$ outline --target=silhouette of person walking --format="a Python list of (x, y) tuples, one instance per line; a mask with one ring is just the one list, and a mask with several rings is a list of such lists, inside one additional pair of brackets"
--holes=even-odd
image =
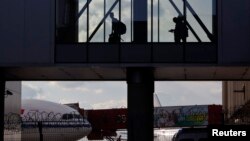
[(116, 43), (120, 42), (120, 36), (118, 32), (118, 26), (119, 20), (118, 19), (114, 17), (114, 13), (112, 11), (110, 14), (110, 17), (112, 21), (112, 28), (111, 33), (109, 38), (109, 42), (112, 43)]
[(119, 43), (121, 39), (121, 35), (125, 34), (126, 32), (126, 26), (125, 24), (114, 17), (114, 13), (111, 12), (110, 15), (110, 17), (112, 21), (112, 28), (111, 33), (109, 37), (109, 42), (112, 43)]
[(175, 17), (174, 16), (173, 21), (175, 24), (175, 29), (172, 29), (168, 31), (174, 33), (174, 39), (176, 43), (180, 43), (182, 40), (182, 42), (186, 42), (186, 38), (188, 37), (188, 28), (187, 28), (185, 23), (183, 17), (178, 16), (180, 17)]

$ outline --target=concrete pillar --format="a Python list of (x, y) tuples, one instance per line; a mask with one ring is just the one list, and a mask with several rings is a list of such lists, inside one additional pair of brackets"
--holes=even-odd
[[(0, 140), (4, 141), (2, 140), (4, 140), (4, 103), (5, 99), (4, 101), (5, 97), (5, 81), (1, 80), (0, 81), (0, 96), (1, 94), (0, 101), (0, 110), (1, 108), (0, 114), (1, 112), (0, 117)], [(2, 78), (0, 78), (0, 79), (4, 79)]]
[(134, 42), (137, 43), (146, 43), (147, 41), (147, 23), (147, 0), (133, 0), (133, 6), (134, 4), (133, 12), (134, 22), (133, 20), (134, 30)]
[(153, 69), (151, 68), (128, 68), (127, 71), (128, 96), (128, 140), (131, 141), (152, 141), (153, 139), (153, 102), (154, 84)]

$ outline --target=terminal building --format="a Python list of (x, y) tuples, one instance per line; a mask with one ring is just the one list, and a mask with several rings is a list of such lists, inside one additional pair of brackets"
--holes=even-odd
[(224, 115), (225, 124), (249, 124), (250, 120), (250, 112), (249, 114), (250, 106), (250, 92), (249, 94), (250, 85), (249, 81), (225, 81), (224, 83), (223, 81), (222, 94), (222, 95)]
[[(100, 81), (115, 80), (126, 81), (128, 92), (128, 137), (129, 141), (140, 140), (149, 141), (153, 140), (153, 103), (154, 83), (157, 79), (162, 81), (175, 80), (249, 80), (250, 76), (250, 50), (249, 46), (250, 28), (250, 0), (209, 0), (203, 1), (189, 0), (76, 0), (4, 0), (0, 2), (0, 16), (1, 20), (0, 27), (0, 89), (2, 96), (0, 103), (4, 103), (5, 81), (38, 80), (80, 80), (89, 81), (96, 80)], [(118, 21), (122, 21), (126, 26), (126, 34), (119, 34), (119, 41), (114, 43), (109, 41), (112, 30), (111, 12)], [(183, 38), (183, 32), (177, 33), (178, 26), (175, 18), (179, 18), (188, 30)], [(0, 125), (2, 139), (4, 127), (2, 121)], [(4, 112), (1, 112), (0, 120), (4, 121)], [(4, 111), (4, 104), (1, 104), (1, 110)]]

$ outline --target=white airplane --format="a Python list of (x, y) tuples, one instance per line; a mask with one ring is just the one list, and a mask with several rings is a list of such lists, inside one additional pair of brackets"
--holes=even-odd
[(22, 130), (21, 137), (22, 141), (29, 141), (42, 139), (46, 141), (50, 141), (54, 140), (61, 141), (75, 141), (80, 139), (86, 136), (91, 132), (92, 128), (90, 123), (86, 119), (82, 117), (78, 111), (68, 106), (47, 101), (30, 99), (28, 100), (22, 100), (22, 108), (21, 112), (22, 124)]

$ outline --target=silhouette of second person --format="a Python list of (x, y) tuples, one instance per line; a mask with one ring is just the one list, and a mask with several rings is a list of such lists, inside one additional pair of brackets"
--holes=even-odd
[(126, 25), (120, 21), (116, 18), (114, 17), (114, 13), (111, 12), (110, 15), (110, 17), (112, 21), (112, 28), (111, 33), (109, 37), (109, 42), (112, 43), (119, 43), (121, 39), (121, 35), (126, 33)]
[(187, 29), (186, 25), (184, 21), (184, 18), (179, 16), (180, 17), (175, 17), (174, 16), (173, 21), (175, 24), (175, 29), (172, 29), (168, 31), (174, 33), (174, 39), (176, 43), (180, 43), (182, 40), (182, 42), (186, 42), (186, 38), (188, 37), (188, 27)]

